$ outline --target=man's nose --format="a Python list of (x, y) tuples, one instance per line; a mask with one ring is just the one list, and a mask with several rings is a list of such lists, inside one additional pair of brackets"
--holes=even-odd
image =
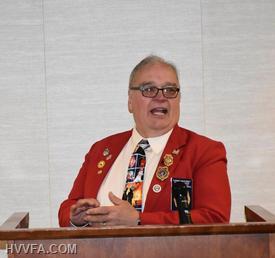
[(156, 96), (155, 95), (155, 99), (165, 99), (164, 95), (163, 94), (163, 90), (159, 90)]

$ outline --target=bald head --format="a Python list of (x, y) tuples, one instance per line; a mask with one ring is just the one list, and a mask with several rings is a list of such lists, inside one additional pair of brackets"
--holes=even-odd
[(129, 87), (132, 86), (134, 80), (137, 73), (142, 70), (142, 69), (151, 65), (157, 64), (157, 63), (166, 65), (171, 69), (173, 70), (178, 80), (178, 73), (177, 69), (175, 65), (158, 56), (154, 55), (149, 55), (151, 56), (148, 56), (142, 60), (135, 66), (130, 75), (129, 82)]

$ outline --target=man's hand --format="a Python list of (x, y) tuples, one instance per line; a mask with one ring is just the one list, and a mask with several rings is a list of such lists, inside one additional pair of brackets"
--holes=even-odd
[(86, 211), (89, 209), (95, 208), (100, 206), (100, 204), (96, 199), (92, 199), (92, 198), (90, 199), (81, 199), (76, 202), (76, 204), (72, 205), (70, 209), (70, 219), (72, 223), (76, 226), (80, 226), (84, 225), (90, 221), (87, 221), (86, 218)]
[(91, 222), (94, 226), (104, 226), (109, 225), (107, 226), (117, 225), (134, 226), (138, 225), (139, 213), (134, 207), (130, 205), (128, 201), (125, 201), (121, 199), (116, 196), (111, 192), (109, 192), (109, 198), (114, 205), (115, 206), (103, 206), (89, 209), (86, 211), (86, 215), (85, 219), (87, 222)]

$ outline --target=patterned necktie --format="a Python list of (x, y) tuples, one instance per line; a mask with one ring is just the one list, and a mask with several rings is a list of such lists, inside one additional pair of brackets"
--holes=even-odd
[(126, 182), (122, 199), (127, 201), (138, 211), (142, 211), (142, 192), (144, 173), (146, 161), (145, 149), (146, 149), (150, 146), (147, 140), (142, 139), (138, 144), (134, 152), (131, 157), (129, 164)]

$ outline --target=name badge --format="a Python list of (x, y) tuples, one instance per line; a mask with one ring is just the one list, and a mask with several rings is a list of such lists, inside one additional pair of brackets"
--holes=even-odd
[(190, 211), (192, 207), (192, 179), (178, 178), (171, 178), (171, 210), (174, 211), (179, 210), (177, 209), (176, 196), (180, 195), (185, 199), (187, 200), (187, 209)]

